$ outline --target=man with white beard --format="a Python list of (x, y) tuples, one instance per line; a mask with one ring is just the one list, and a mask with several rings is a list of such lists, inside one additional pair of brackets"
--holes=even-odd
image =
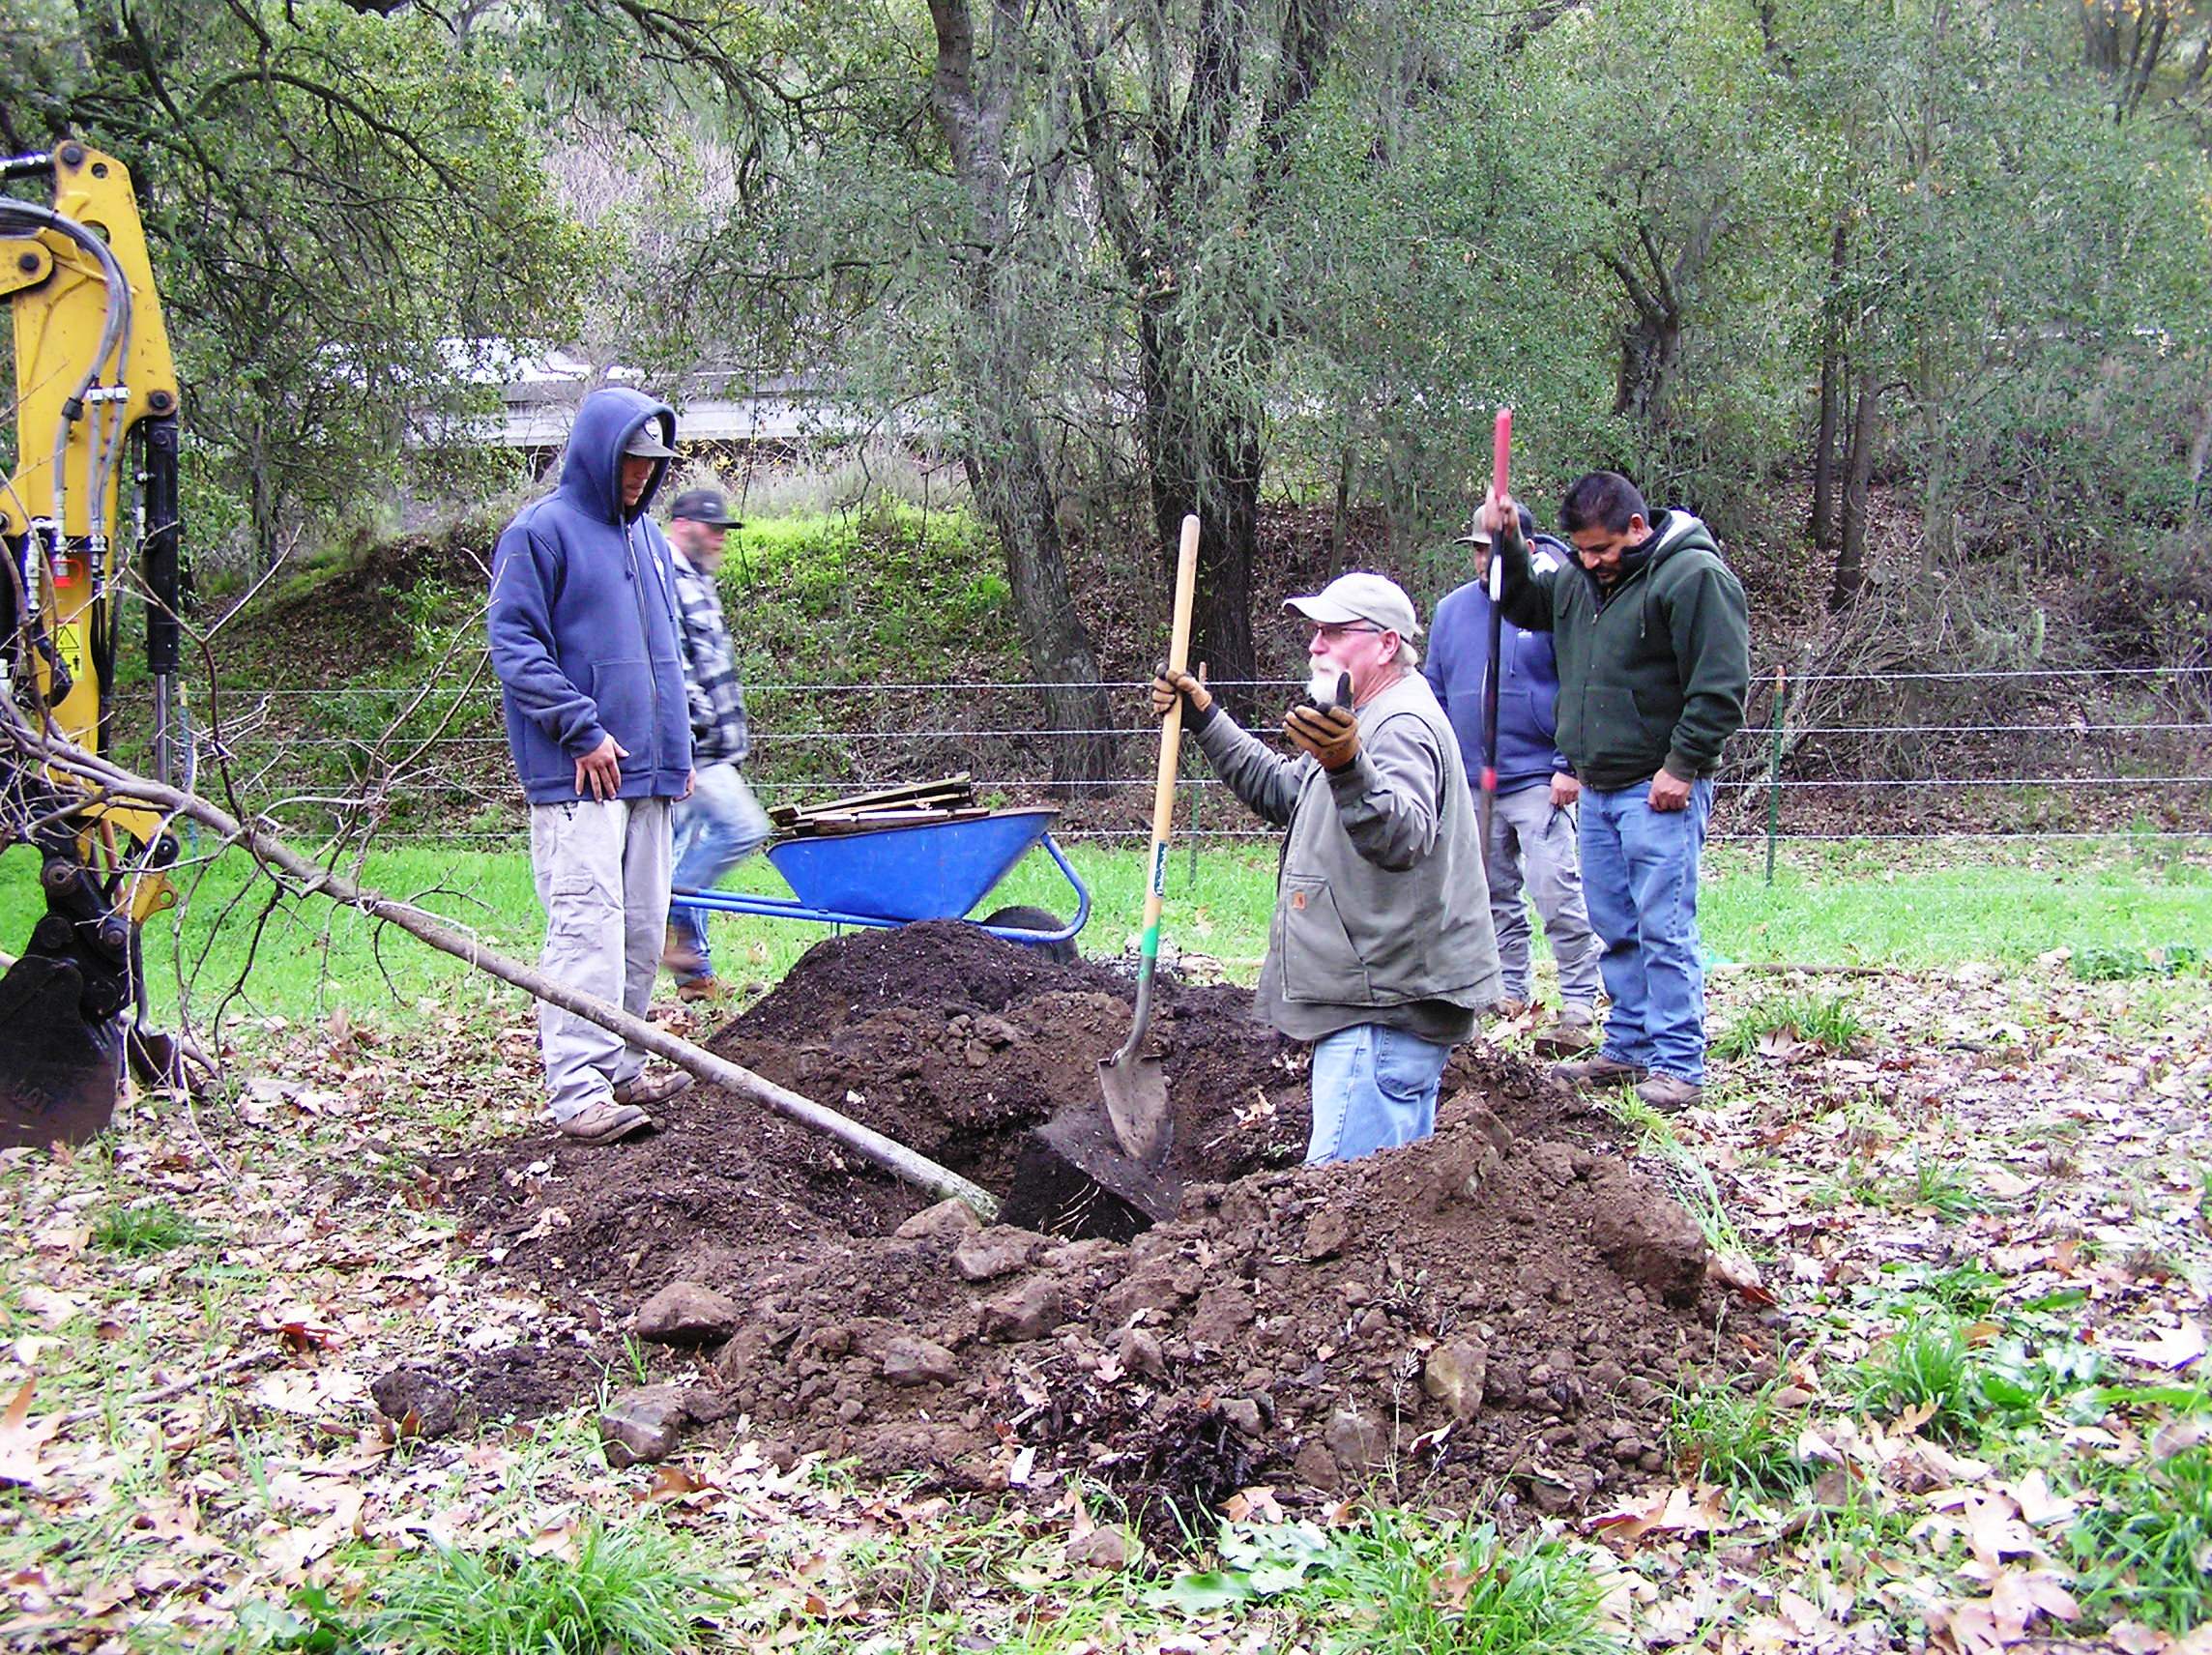
[(1311, 694), (1288, 714), (1283, 731), (1297, 755), (1282, 756), (1221, 713), (1199, 677), (1163, 672), (1152, 684), (1153, 710), (1163, 715), (1180, 694), (1189, 726), (1213, 770), (1257, 814), (1287, 828), (1268, 945), (1255, 996), (1254, 1015), (1295, 1039), (1312, 1042), (1312, 1122), (1307, 1164), (1349, 1160), (1433, 1133), (1440, 1078), (1451, 1047), (1470, 1034), (1477, 1012), (1499, 1000), (1501, 974), (1484, 884), (1474, 806), (1454, 730), (1418, 669), (1420, 625), (1412, 601), (1397, 584), (1378, 574), (1357, 571), (1285, 605), (1310, 623)]

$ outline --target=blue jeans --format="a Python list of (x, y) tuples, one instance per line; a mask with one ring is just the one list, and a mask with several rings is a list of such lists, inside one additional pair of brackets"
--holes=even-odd
[(1713, 796), (1711, 780), (1697, 781), (1685, 810), (1657, 812), (1648, 804), (1648, 782), (1608, 793), (1586, 788), (1581, 799), (1580, 837), (1585, 889), (1591, 925), (1605, 945), (1599, 966), (1611, 1003), (1601, 1051), (1608, 1057), (1702, 1086), (1704, 1077), (1703, 985), (1696, 914), (1698, 870)]
[(1311, 1060), (1312, 1129), (1306, 1165), (1349, 1160), (1429, 1137), (1435, 1128), (1439, 1082), (1450, 1049), (1384, 1025), (1363, 1024), (1329, 1034), (1315, 1044)]
[[(771, 825), (734, 764), (723, 762), (699, 769), (690, 797), (675, 803), (673, 815), (673, 886), (678, 889), (710, 890), (744, 857), (756, 852), (772, 834)], [(699, 980), (713, 975), (704, 914), (680, 905), (670, 910), (670, 926), (702, 963), (698, 972), (686, 973), (680, 980)]]

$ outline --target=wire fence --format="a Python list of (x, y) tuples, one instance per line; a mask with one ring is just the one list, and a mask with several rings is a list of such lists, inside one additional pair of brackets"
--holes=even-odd
[[(2212, 829), (2212, 665), (1819, 673), (1754, 681), (1747, 720), (1723, 748), (1713, 837), (1720, 839), (1920, 841), (1996, 839), (2207, 841)], [(1071, 685), (968, 679), (860, 682), (759, 682), (746, 686), (754, 735), (748, 773), (765, 803), (800, 803), (965, 770), (987, 799), (1060, 806), (1062, 839), (1138, 840), (1147, 834), (1155, 723), (1144, 716), (1149, 681), (1121, 680)], [(511, 843), (527, 820), (506, 753), (495, 684), (470, 685), (219, 690), (200, 697), (197, 733), (202, 781), (226, 771), (283, 814), (373, 812), (393, 842)], [(1185, 757), (1179, 835), (1227, 840), (1272, 839), (1193, 755)], [(1263, 707), (1295, 696), (1303, 679), (1223, 681), (1212, 687)], [(1057, 723), (1040, 716), (1048, 688), (1062, 707), (1095, 693), (1108, 698), (1108, 717)], [(1072, 743), (1107, 760), (1107, 773), (1055, 777)], [(1884, 703), (1912, 702), (1885, 721)]]

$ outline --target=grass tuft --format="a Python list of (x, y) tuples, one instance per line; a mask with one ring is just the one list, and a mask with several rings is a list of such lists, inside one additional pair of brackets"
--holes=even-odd
[(610, 1531), (594, 1523), (580, 1531), (574, 1556), (534, 1555), (512, 1545), (481, 1553), (448, 1549), (429, 1556), (400, 1575), (385, 1593), (385, 1606), (369, 1622), (365, 1640), (459, 1655), (668, 1655), (696, 1646), (695, 1620), (725, 1606), (730, 1598), (685, 1560), (669, 1535), (651, 1526)]
[(2197, 1443), (2166, 1459), (2100, 1469), (2093, 1480), (2101, 1498), (2069, 1529), (2066, 1542), (2080, 1570), (2079, 1595), (2085, 1611), (2103, 1621), (2133, 1619), (2180, 1635), (2212, 1619), (2212, 1444)]
[(1931, 1209), (1947, 1220), (1955, 1222), (1984, 1209), (1987, 1205), (1971, 1171), (1955, 1163), (1925, 1156), (1916, 1159), (1913, 1180), (1906, 1196), (1906, 1205)]
[(1816, 1469), (1795, 1452), (1795, 1426), (1773, 1403), (1773, 1396), (1783, 1382), (1778, 1379), (1751, 1392), (1725, 1385), (1698, 1385), (1672, 1396), (1669, 1440), (1676, 1459), (1699, 1477), (1747, 1494), (1787, 1494), (1800, 1491), (1813, 1481)]
[(1776, 1035), (1794, 1042), (1808, 1042), (1829, 1052), (1842, 1053), (1868, 1032), (1848, 996), (1822, 997), (1795, 990), (1763, 997), (1739, 1010), (1728, 1031), (1711, 1046), (1715, 1056), (1736, 1060), (1758, 1055), (1762, 1042)]
[(140, 1205), (107, 1207), (93, 1223), (90, 1237), (92, 1244), (102, 1251), (131, 1259), (155, 1256), (198, 1241), (201, 1232), (191, 1220), (165, 1204), (155, 1203)]
[(1606, 1613), (1607, 1589), (1585, 1554), (1555, 1539), (1511, 1549), (1487, 1524), (1435, 1528), (1412, 1514), (1384, 1511), (1346, 1540), (1332, 1566), (1317, 1572), (1306, 1593), (1310, 1603), (1350, 1609), (1353, 1618), (1340, 1647), (1349, 1651), (1482, 1652), (1487, 1655), (1611, 1655), (1623, 1647)]
[(1182, 1577), (1154, 1595), (1154, 1601), (1200, 1613), (1265, 1599), (1277, 1600), (1328, 1629), (1325, 1647), (1346, 1651), (1481, 1652), (1485, 1655), (1620, 1655), (1626, 1646), (1609, 1602), (1610, 1584), (1593, 1564), (1591, 1551), (1553, 1537), (1507, 1544), (1490, 1524), (1435, 1521), (1412, 1512), (1385, 1508), (1375, 1511), (1362, 1526), (1329, 1532), (1310, 1523), (1228, 1525), (1222, 1532), (1217, 1569)]
[(1624, 1088), (1601, 1100), (1614, 1118), (1636, 1135), (1639, 1149), (1663, 1164), (1665, 1185), (1697, 1225), (1707, 1245), (1718, 1254), (1740, 1254), (1746, 1251), (1744, 1239), (1730, 1217), (1716, 1183), (1700, 1157), (1678, 1138), (1669, 1118)]
[(1867, 1354), (1852, 1372), (1852, 1391), (1858, 1405), (1874, 1412), (1892, 1415), (1928, 1408), (1927, 1426), (1935, 1433), (1960, 1441), (1978, 1437), (1987, 1407), (1976, 1355), (1965, 1324), (1952, 1316), (1938, 1312), (1915, 1319)]

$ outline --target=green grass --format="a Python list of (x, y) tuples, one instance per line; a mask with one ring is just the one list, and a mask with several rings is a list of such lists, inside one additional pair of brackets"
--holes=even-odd
[[(2060, 944), (2142, 946), (2144, 935), (2212, 934), (2212, 870), (2126, 854), (2057, 876), (2039, 866), (1999, 863), (1909, 869), (1883, 883), (1842, 861), (1786, 872), (1773, 888), (1740, 875), (1748, 859), (1717, 852), (1701, 920), (1713, 956), (1817, 964), (1874, 959), (1912, 969), (1942, 969), (1974, 959), (2024, 964)], [(173, 1018), (179, 959), (195, 978), (194, 1008), (204, 1017), (252, 956), (257, 961), (240, 1008), (298, 1020), (341, 1008), (362, 1019), (437, 998), (442, 1013), (463, 1013), (507, 992), (467, 971), (411, 939), (312, 899), (265, 912), (267, 892), (235, 854), (184, 873), (190, 902), (148, 924), (147, 962), (158, 1011)], [(534, 958), (542, 929), (524, 847), (489, 851), (414, 844), (376, 852), (363, 877), (389, 895), (414, 896), (516, 957)], [(1264, 841), (1202, 844), (1194, 860), (1183, 846), (1170, 856), (1166, 935), (1177, 946), (1228, 960), (1237, 980), (1252, 980), (1273, 901), (1275, 846)], [(1087, 954), (1116, 954), (1140, 931), (1145, 857), (1139, 846), (1084, 841), (1065, 847), (1095, 904), (1081, 943)], [(828, 929), (791, 921), (731, 917), (713, 922), (717, 965), (732, 982), (776, 978)], [(33, 857), (19, 850), (0, 857), (0, 949), (24, 937), (43, 909)], [(1049, 859), (1033, 852), (983, 904), (1029, 903), (1070, 914), (1074, 898)], [(784, 894), (779, 876), (758, 859), (733, 876), (731, 888)], [(2188, 992), (2179, 980), (2158, 992)]]
[(1728, 1385), (1696, 1385), (1672, 1396), (1669, 1440), (1677, 1461), (1691, 1468), (1697, 1478), (1753, 1494), (1787, 1494), (1808, 1487), (1817, 1469), (1795, 1453), (1796, 1423), (1793, 1416), (1775, 1408), (1772, 1396), (1783, 1382), (1778, 1379), (1750, 1392)]
[(1970, 843), (1930, 847), (1908, 858), (1873, 847), (1838, 845), (1811, 855), (1797, 849), (1768, 887), (1761, 877), (1761, 853), (1749, 846), (1724, 847), (1707, 857), (1708, 878), (1701, 894), (1701, 922), (1709, 951), (1732, 960), (1815, 964), (1878, 964), (1909, 969), (1942, 968), (1974, 959), (2023, 965), (2055, 948), (2164, 949), (2181, 941), (2212, 939), (2212, 865), (2124, 844), (2015, 848)]
[(1669, 1118), (1623, 1087), (1603, 1096), (1600, 1101), (1616, 1121), (1636, 1134), (1639, 1149), (1665, 1163), (1670, 1171), (1667, 1187), (1696, 1223), (1708, 1247), (1723, 1256), (1745, 1253), (1744, 1240), (1732, 1220), (1711, 1174), (1695, 1152), (1681, 1142)]
[(1384, 1512), (1346, 1544), (1336, 1566), (1319, 1575), (1308, 1599), (1349, 1610), (1352, 1623), (1340, 1647), (1348, 1651), (1482, 1652), (1486, 1655), (1608, 1655), (1623, 1646), (1603, 1621), (1604, 1587), (1584, 1555), (1554, 1540), (1511, 1549), (1487, 1525), (1434, 1526), (1410, 1514)]
[(1159, 1594), (1160, 1601), (1197, 1611), (1267, 1599), (1286, 1603), (1329, 1632), (1314, 1646), (1351, 1652), (1432, 1652), (1436, 1655), (1617, 1655), (1625, 1646), (1605, 1614), (1606, 1583), (1592, 1566), (1589, 1552), (1553, 1537), (1505, 1542), (1490, 1524), (1436, 1520), (1412, 1512), (1383, 1507), (1357, 1527), (1325, 1532), (1310, 1523), (1227, 1526), (1222, 1533), (1217, 1568), (1179, 1579)]
[(165, 1204), (156, 1203), (138, 1205), (109, 1207), (98, 1215), (91, 1228), (90, 1242), (100, 1250), (127, 1258), (153, 1257), (197, 1241), (200, 1234), (197, 1225)]
[(1887, 1418), (1922, 1408), (1930, 1409), (1925, 1427), (1933, 1434), (1966, 1442), (1980, 1437), (1989, 1406), (1983, 1391), (1980, 1366), (1965, 1322), (1937, 1311), (1909, 1319), (1894, 1335), (1871, 1350), (1850, 1375), (1850, 1387), (1858, 1406)]
[(1907, 1189), (1903, 1205), (1927, 1208), (1954, 1223), (1985, 1208), (1987, 1204), (1976, 1185), (1973, 1170), (1936, 1157), (1922, 1156), (1916, 1159), (1913, 1177)]
[(2134, 1619), (2178, 1634), (2212, 1619), (2212, 1445), (2199, 1443), (2162, 1461), (2151, 1459), (2124, 1466), (2098, 1466), (2089, 1479), (2100, 1497), (2068, 1531), (2066, 1543), (2081, 1573), (2076, 1589), (2086, 1611), (2101, 1621)]
[(483, 1553), (445, 1549), (397, 1570), (365, 1632), (368, 1640), (410, 1649), (466, 1655), (668, 1655), (696, 1646), (695, 1622), (726, 1606), (728, 1598), (688, 1562), (666, 1531), (634, 1521), (619, 1531), (602, 1528), (595, 1519), (576, 1537), (576, 1556), (533, 1555), (513, 1546)]
[(1794, 1042), (1807, 1042), (1838, 1055), (1845, 1052), (1867, 1031), (1848, 995), (1828, 996), (1791, 991), (1762, 997), (1736, 1012), (1727, 1031), (1711, 1043), (1713, 1056), (1738, 1060), (1759, 1055), (1761, 1042), (1776, 1034)]

